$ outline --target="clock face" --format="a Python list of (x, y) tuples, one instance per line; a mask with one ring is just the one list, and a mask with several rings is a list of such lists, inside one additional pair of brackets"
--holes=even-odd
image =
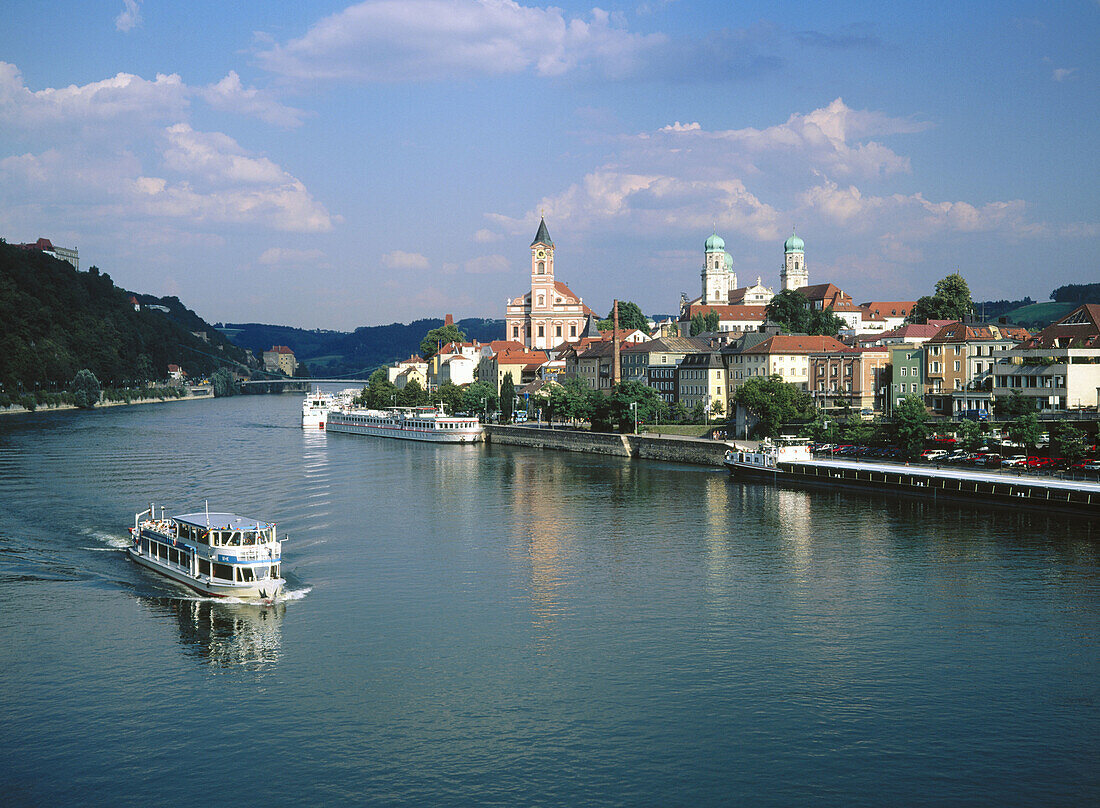
[(540, 248), (537, 252), (537, 257), (541, 259), (545, 258), (545, 251), (541, 249)]

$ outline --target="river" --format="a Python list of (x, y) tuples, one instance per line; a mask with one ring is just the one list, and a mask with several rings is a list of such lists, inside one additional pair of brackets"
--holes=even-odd
[[(918, 501), (860, 492), (805, 491), (736, 483), (720, 470), (510, 447), (436, 446), (300, 430), (300, 396), (282, 395), (4, 417), (0, 422), (0, 788), (5, 805), (601, 805), (1071, 805), (1097, 802), (1100, 787), (1100, 527), (1078, 517)], [(283, 533), (287, 601), (268, 608), (195, 599), (125, 558), (126, 528), (151, 500), (175, 512), (198, 511), (209, 507), (277, 521)]]

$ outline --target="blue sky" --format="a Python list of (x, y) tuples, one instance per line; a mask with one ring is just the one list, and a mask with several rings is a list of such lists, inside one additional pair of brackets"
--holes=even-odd
[(0, 40), (0, 234), (12, 242), (47, 236), (135, 291), (176, 295), (209, 320), (258, 321), (337, 329), (441, 315), (502, 317), (506, 299), (528, 289), (528, 248), (542, 210), (557, 246), (556, 274), (600, 312), (616, 297), (636, 300), (648, 313), (674, 312), (681, 292), (698, 295), (703, 241), (716, 228), (726, 241), (740, 280), (777, 286), (783, 241), (795, 225), (806, 243), (811, 282), (832, 281), (861, 301), (915, 299), (951, 270), (964, 274), (976, 298), (1046, 297), (1055, 285), (1100, 281), (1097, 134), (1100, 2), (741, 3), (676, 0), (538, 5), (502, 0), (382, 0), (298, 3), (8, 0)]

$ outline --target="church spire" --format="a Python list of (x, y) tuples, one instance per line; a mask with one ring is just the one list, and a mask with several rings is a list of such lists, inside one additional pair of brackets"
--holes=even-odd
[(544, 218), (540, 218), (540, 224), (537, 232), (531, 246), (540, 243), (544, 244), (550, 247), (554, 246), (549, 234)]

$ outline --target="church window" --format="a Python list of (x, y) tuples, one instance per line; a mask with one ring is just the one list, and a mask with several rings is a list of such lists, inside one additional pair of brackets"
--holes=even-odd
[(538, 337), (542, 339), (545, 335), (544, 334), (544, 326), (540, 325), (538, 327)]
[(545, 274), (545, 261), (537, 261), (537, 274)]
[(513, 339), (518, 339), (519, 335), (519, 326), (514, 324), (513, 329)]
[(572, 337), (576, 337), (576, 326), (575, 324), (570, 326), (570, 336)]
[(556, 337), (561, 337), (562, 335), (562, 328), (559, 324), (555, 327), (556, 331)]
[(537, 299), (537, 307), (544, 307), (545, 303), (545, 299), (544, 295), (540, 293)]

